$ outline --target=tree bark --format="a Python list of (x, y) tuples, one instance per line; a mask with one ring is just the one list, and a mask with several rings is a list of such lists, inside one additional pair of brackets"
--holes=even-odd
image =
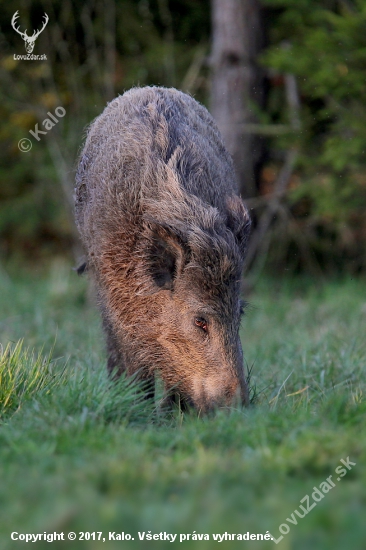
[(256, 122), (256, 105), (262, 107), (264, 102), (264, 79), (263, 72), (256, 63), (257, 55), (263, 46), (264, 34), (260, 5), (258, 0), (212, 0), (212, 45), (211, 66), (212, 70), (211, 91), (211, 111), (218, 124), (226, 145), (233, 158), (238, 178), (241, 195), (245, 198), (254, 197), (257, 191), (258, 169), (263, 157), (263, 138), (250, 132), (250, 125)]

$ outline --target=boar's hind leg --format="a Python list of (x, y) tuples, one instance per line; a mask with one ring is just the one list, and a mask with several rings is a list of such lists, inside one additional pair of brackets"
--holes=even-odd
[(155, 394), (155, 377), (153, 376), (147, 377), (149, 378), (144, 379), (144, 385), (145, 399), (148, 400), (154, 400)]
[(165, 401), (165, 405), (166, 405), (168, 409), (173, 410), (178, 408), (181, 412), (187, 412), (189, 403), (181, 397), (179, 393), (172, 391), (166, 396)]

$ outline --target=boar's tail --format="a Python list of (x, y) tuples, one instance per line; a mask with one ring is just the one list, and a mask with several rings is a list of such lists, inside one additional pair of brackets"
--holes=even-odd
[(73, 269), (77, 272), (77, 273), (79, 276), (82, 275), (88, 271), (87, 262), (84, 262), (76, 268)]

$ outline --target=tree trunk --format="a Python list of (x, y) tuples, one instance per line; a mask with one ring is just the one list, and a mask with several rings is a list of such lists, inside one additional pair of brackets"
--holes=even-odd
[(263, 108), (264, 96), (264, 81), (263, 72), (256, 63), (257, 54), (263, 46), (264, 34), (260, 6), (258, 0), (212, 0), (212, 47), (211, 66), (212, 70), (211, 93), (211, 111), (218, 124), (226, 145), (233, 158), (238, 178), (241, 195), (246, 198), (255, 196), (258, 182), (258, 169), (263, 157), (263, 138), (250, 133), (248, 125), (256, 122), (255, 110), (258, 105)]

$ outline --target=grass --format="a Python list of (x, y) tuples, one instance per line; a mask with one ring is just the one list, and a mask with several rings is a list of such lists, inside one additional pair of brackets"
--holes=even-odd
[[(365, 418), (366, 299), (365, 280), (330, 281), (324, 285), (312, 280), (286, 281), (264, 280), (249, 298), (250, 305), (243, 322), (242, 341), (256, 396), (256, 404), (248, 410), (219, 411), (211, 418), (175, 414), (172, 418), (157, 412), (142, 399), (138, 384), (125, 379), (112, 386), (105, 373), (105, 359), (98, 315), (88, 296), (86, 279), (80, 279), (63, 263), (55, 264), (46, 277), (18, 275), (14, 280), (0, 275), (0, 354), (0, 550), (24, 546), (10, 540), (10, 532), (29, 533), (102, 531), (107, 540), (109, 531), (129, 533), (136, 539), (132, 542), (95, 541), (53, 542), (52, 548), (85, 549), (162, 547), (173, 543), (137, 540), (139, 532), (191, 534), (210, 534), (210, 542), (192, 541), (172, 544), (190, 548), (211, 548), (217, 544), (211, 534), (271, 533), (277, 540), (283, 530), (291, 529), (277, 546), (273, 541), (220, 542), (220, 548), (271, 548), (305, 550), (365, 550), (366, 458)], [(302, 520), (293, 511), (300, 510), (300, 500), (311, 493), (331, 475), (335, 485)], [(354, 464), (338, 482), (335, 471), (348, 457)], [(42, 549), (50, 544), (39, 541), (34, 547)]]

